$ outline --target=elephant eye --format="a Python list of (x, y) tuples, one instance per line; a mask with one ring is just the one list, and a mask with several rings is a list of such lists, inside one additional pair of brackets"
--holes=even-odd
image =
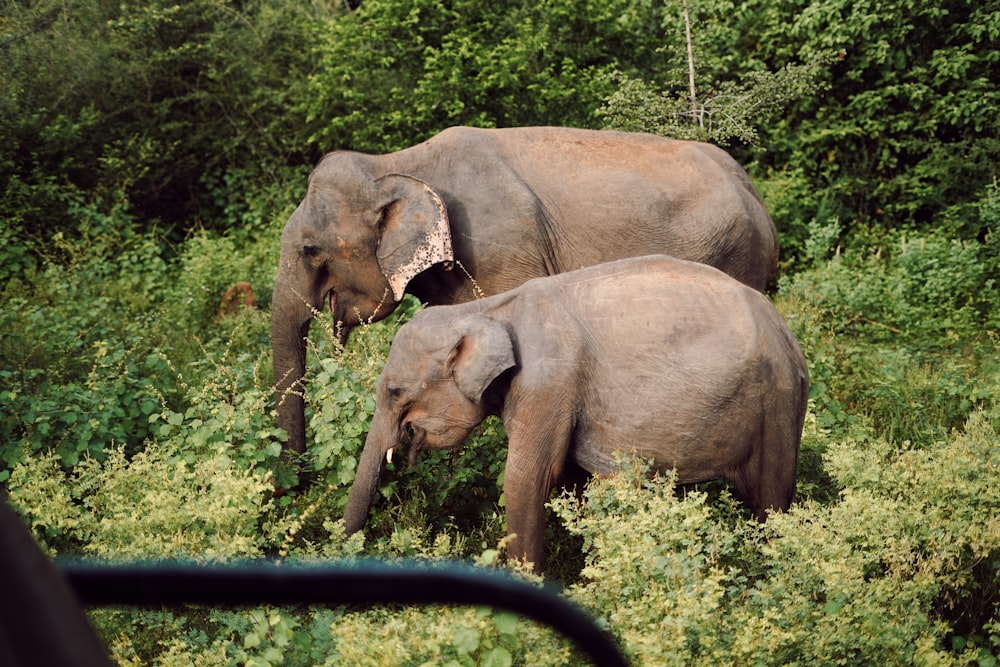
[(307, 257), (311, 258), (316, 257), (319, 253), (320, 249), (318, 246), (309, 244), (311, 245), (305, 245), (302, 250), (302, 254)]
[(404, 389), (401, 387), (390, 387), (388, 391), (389, 394), (392, 399), (399, 399), (404, 393)]

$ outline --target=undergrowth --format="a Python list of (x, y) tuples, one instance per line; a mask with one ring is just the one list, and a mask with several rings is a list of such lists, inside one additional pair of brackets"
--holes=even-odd
[[(995, 664), (1000, 650), (1000, 497), (995, 486), (1000, 462), (1000, 301), (994, 296), (1000, 256), (992, 233), (979, 242), (897, 235), (878, 247), (840, 246), (841, 228), (835, 223), (811, 224), (799, 272), (782, 277), (773, 298), (803, 346), (812, 378), (795, 506), (760, 527), (722, 483), (676, 489), (669, 476), (650, 476), (639, 461), (612, 479), (592, 481), (582, 497), (557, 496), (550, 505), (548, 578), (615, 635), (635, 664)], [(373, 388), (395, 329), (420, 306), (411, 300), (389, 320), (356, 329), (346, 350), (340, 350), (327, 314), (316, 319), (309, 347), (308, 449), (299, 490), (277, 498), (271, 494), (284, 434), (275, 427), (267, 315), (274, 241), (196, 234), (167, 259), (152, 251), (152, 238), (107, 239), (108, 255), (91, 255), (67, 241), (58, 262), (24, 271), (4, 286), (0, 326), (0, 485), (50, 555), (108, 560), (173, 559), (220, 562), (251, 558), (312, 562), (349, 557), (463, 559), (487, 568), (503, 567), (505, 525), (502, 489), (505, 437), (500, 420), (485, 421), (461, 451), (430, 453), (411, 469), (394, 463), (385, 476), (365, 532), (345, 539), (340, 519), (374, 407)], [(97, 609), (89, 613), (120, 665), (241, 664), (579, 664), (579, 655), (552, 633), (506, 614), (473, 609), (260, 608), (242, 611), (191, 607), (180, 610)], [(252, 282), (259, 307), (219, 318), (218, 302), (230, 279)], [(982, 228), (998, 222), (984, 206)]]

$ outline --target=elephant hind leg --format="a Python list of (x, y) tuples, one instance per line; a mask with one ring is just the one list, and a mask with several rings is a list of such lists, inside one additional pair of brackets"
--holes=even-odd
[(785, 464), (778, 464), (774, 467), (762, 466), (750, 466), (746, 469), (739, 470), (730, 481), (734, 484), (737, 494), (754, 514), (758, 521), (764, 522), (771, 511), (783, 511), (789, 508), (794, 497), (795, 477), (793, 466)]
[(759, 404), (757, 427), (749, 434), (751, 442), (746, 460), (739, 464), (730, 480), (734, 483), (739, 494), (761, 522), (765, 521), (769, 511), (785, 511), (791, 506), (795, 495), (798, 460), (803, 424), (807, 407), (808, 381), (805, 371), (799, 372), (794, 365), (788, 372), (770, 374), (765, 383), (772, 388)]
[(759, 522), (764, 522), (769, 511), (786, 511), (794, 500), (797, 475), (797, 465), (801, 427), (801, 421), (796, 432), (793, 425), (786, 420), (774, 420), (786, 422), (779, 425), (776, 433), (765, 425), (752, 453), (731, 479), (738, 494), (754, 513)]

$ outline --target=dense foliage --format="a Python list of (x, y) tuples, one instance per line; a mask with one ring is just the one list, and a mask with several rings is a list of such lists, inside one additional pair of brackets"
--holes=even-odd
[(810, 183), (828, 196), (827, 213), (888, 227), (947, 228), (951, 233), (982, 234), (986, 230), (969, 228), (969, 205), (998, 172), (1000, 90), (996, 86), (1000, 69), (1000, 6), (995, 2), (922, 2), (895, 0), (888, 2), (796, 2), (785, 23), (759, 31), (761, 52), (772, 62), (825, 49), (843, 49), (843, 63), (830, 69), (830, 93), (802, 103), (783, 128), (769, 137), (777, 142), (766, 161), (772, 166), (796, 163), (806, 170)]
[[(994, 1), (919, 2), (914, 0), (844, 1), (707, 0), (689, 3), (694, 27), (696, 79), (699, 107), (718, 116), (713, 136), (757, 138), (757, 146), (745, 152), (758, 182), (771, 190), (770, 204), (784, 234), (784, 262), (794, 261), (807, 234), (802, 224), (814, 217), (850, 219), (852, 235), (866, 229), (877, 237), (887, 229), (948, 229), (947, 234), (983, 240), (987, 230), (972, 225), (974, 204), (999, 170), (1000, 145), (1000, 4)], [(688, 105), (680, 1), (664, 2), (664, 66), (628, 79), (603, 110), (611, 123), (636, 129), (635, 116), (646, 116), (645, 128), (672, 127)], [(664, 70), (673, 74), (664, 82), (656, 76)], [(772, 103), (776, 97), (785, 99), (777, 110)], [(818, 87), (819, 93), (799, 94)]]
[(305, 102), (313, 138), (326, 146), (348, 145), (365, 150), (396, 150), (453, 124), (492, 127), (556, 124), (586, 127), (595, 125), (593, 110), (612, 89), (611, 72), (618, 70), (638, 73), (655, 54), (658, 43), (658, 12), (651, 4), (624, 0), (594, 2), (587, 0), (543, 0), (536, 3), (420, 0), (365, 3), (355, 15), (329, 25), (318, 48), (320, 66), (310, 78), (309, 99)]
[(188, 2), (99, 0), (23, 2), (5, 0), (0, 15), (0, 209), (10, 222), (4, 226), (1, 277), (29, 262), (25, 247), (35, 255), (51, 252), (54, 231), (82, 236), (134, 226), (144, 231), (172, 231), (175, 240), (197, 226), (223, 227), (247, 224), (244, 201), (249, 192), (279, 186), (284, 197), (288, 165), (308, 164), (312, 159), (289, 110), (302, 75), (289, 77), (289, 72), (309, 72), (310, 23), (319, 15), (336, 16), (299, 3), (259, 2), (233, 3), (199, 0)]
[[(390, 320), (357, 330), (346, 350), (338, 349), (327, 317), (318, 318), (310, 344), (309, 459), (304, 490), (275, 499), (270, 490), (282, 438), (272, 412), (268, 311), (281, 226), (299, 199), (310, 163), (335, 146), (388, 151), (417, 141), (452, 123), (503, 126), (539, 123), (688, 132), (689, 66), (681, 0), (546, 0), (538, 3), (417, 0), (367, 0), (353, 13), (341, 2), (4, 0), (0, 10), (0, 488), (50, 553), (110, 559), (182, 557), (206, 562), (252, 557), (311, 560), (356, 555), (468, 559), (488, 568), (502, 564), (504, 433), (500, 421), (488, 420), (461, 452), (426, 456), (414, 469), (391, 468), (364, 535), (344, 541), (339, 519), (374, 406), (372, 388), (395, 328), (420, 305), (410, 302)], [(1000, 460), (1000, 191), (998, 187), (1000, 8), (996, 2), (688, 0), (697, 98), (706, 110), (742, 113), (728, 146), (748, 167), (779, 225), (783, 267), (771, 293), (808, 356), (813, 385), (800, 466), (799, 500), (790, 512), (758, 527), (720, 483), (677, 490), (668, 475), (650, 479), (628, 461), (623, 474), (551, 503), (549, 577), (609, 627), (637, 664), (995, 664), (1000, 654), (1000, 502), (996, 482)], [(91, 615), (120, 664), (577, 664), (580, 658), (560, 639), (524, 621), (483, 610), (95, 610)], [(252, 284), (257, 308), (220, 313), (222, 293), (238, 280)]]

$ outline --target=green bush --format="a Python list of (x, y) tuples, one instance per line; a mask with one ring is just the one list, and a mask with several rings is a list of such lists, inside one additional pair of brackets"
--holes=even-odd
[[(398, 666), (435, 664), (462, 667), (468, 665), (559, 665), (580, 664), (580, 660), (564, 642), (545, 629), (507, 613), (485, 609), (432, 607), (427, 609), (357, 611), (318, 609), (300, 613), (274, 608), (260, 608), (241, 613), (216, 611), (205, 613), (194, 611), (184, 615), (149, 611), (145, 625), (119, 611), (99, 611), (99, 623), (122, 630), (114, 633), (113, 655), (121, 665), (247, 665), (330, 666), (348, 664)], [(155, 638), (156, 649), (150, 652), (134, 640), (141, 628)], [(192, 627), (195, 620), (203, 627), (210, 627), (220, 639), (213, 639)]]
[(128, 459), (122, 447), (109, 450), (103, 463), (88, 457), (67, 473), (54, 454), (42, 454), (14, 466), (8, 485), (9, 501), (19, 509), (49, 552), (56, 552), (91, 556), (107, 560), (185, 558), (208, 561), (263, 555), (263, 542), (258, 523), (270, 504), (269, 491), (273, 488), (266, 474), (256, 473), (234, 466), (231, 459), (223, 454), (205, 454), (189, 462), (182, 452), (168, 445), (148, 448)]
[(538, 3), (464, 1), (446, 4), (437, 0), (368, 0), (351, 16), (330, 19), (317, 27), (321, 42), (309, 84), (309, 98), (302, 100), (300, 112), (306, 116), (311, 140), (325, 150), (347, 148), (377, 152), (400, 149), (454, 124), (494, 127), (547, 124), (594, 127), (593, 111), (612, 86), (607, 76), (613, 69), (633, 73), (653, 59), (659, 44), (657, 10), (650, 5), (623, 1), (597, 3), (580, 0), (548, 0)]
[[(0, 481), (15, 462), (42, 451), (56, 451), (65, 465), (72, 466), (87, 455), (102, 460), (105, 449), (117, 443), (132, 453), (141, 449), (158, 416), (186, 412), (185, 401), (192, 401), (194, 413), (209, 400), (205, 394), (224, 395), (231, 404), (256, 410), (258, 423), (268, 418), (259, 395), (269, 396), (270, 366), (259, 358), (269, 344), (267, 314), (257, 311), (220, 319), (215, 316), (223, 293), (233, 279), (248, 279), (258, 286), (257, 296), (266, 306), (273, 277), (270, 252), (275, 242), (244, 242), (239, 251), (230, 237), (214, 239), (205, 234), (191, 237), (174, 263), (163, 260), (155, 237), (134, 235), (125, 216), (116, 232), (115, 220), (96, 222), (82, 240), (55, 234), (52, 254), (43, 267), (7, 281), (0, 295), (5, 305), (0, 316), (0, 392), (9, 408), (0, 414)], [(261, 388), (257, 396), (242, 393), (254, 377)], [(82, 222), (90, 214), (80, 210)]]
[[(279, 251), (278, 243), (281, 236), (272, 229), (262, 231), (260, 240), (244, 240), (233, 234), (220, 236), (204, 231), (194, 234), (185, 241), (176, 259), (176, 276), (167, 295), (169, 309), (178, 320), (176, 324), (188, 329), (196, 330), (216, 321), (224, 295), (228, 289), (238, 282), (249, 282), (258, 308), (264, 308), (269, 305)], [(238, 303), (242, 310), (242, 298)]]
[(0, 81), (0, 139), (5, 147), (0, 163), (0, 206), (20, 235), (34, 240), (29, 249), (45, 253), (45, 240), (54, 228), (73, 235), (78, 223), (70, 208), (79, 200), (108, 212), (126, 202), (142, 230), (166, 229), (176, 241), (194, 227), (234, 228), (240, 220), (232, 218), (234, 204), (261, 187), (288, 183), (287, 168), (311, 163), (308, 145), (291, 107), (304, 92), (305, 77), (312, 65), (313, 21), (344, 13), (338, 3), (233, 2), (216, 0), (64, 3), (47, 0), (36, 3), (7, 3), (0, 21), (4, 66)]
[(588, 558), (583, 580), (566, 594), (607, 622), (621, 638), (636, 664), (948, 664), (988, 658), (992, 640), (981, 634), (966, 640), (967, 631), (993, 621), (1000, 595), (1000, 534), (993, 518), (1000, 500), (993, 481), (996, 471), (997, 423), (977, 412), (961, 432), (929, 449), (900, 449), (883, 440), (833, 441), (823, 461), (841, 489), (840, 501), (827, 505), (805, 501), (761, 526), (746, 519), (725, 496), (709, 506), (701, 491), (677, 492), (670, 476), (650, 478), (642, 465), (626, 466), (622, 474), (589, 484), (583, 503), (567, 495), (552, 503), (571, 531), (582, 534)]
[(158, 255), (154, 238), (102, 232), (83, 241), (74, 241), (55, 233), (53, 252), (59, 256), (40, 269), (29, 269), (22, 278), (9, 279), (0, 293), (4, 306), (0, 314), (0, 390), (7, 408), (0, 415), (0, 481), (15, 461), (43, 450), (55, 449), (67, 465), (73, 465), (85, 455), (101, 457), (103, 448), (114, 440), (120, 443), (141, 441), (147, 431), (147, 418), (159, 408), (157, 385), (169, 375), (169, 369), (155, 352), (156, 334), (160, 327), (155, 308), (156, 293), (166, 278), (167, 268)]
[(902, 234), (888, 237), (879, 248), (850, 248), (837, 254), (816, 270), (784, 277), (781, 290), (809, 296), (820, 308), (828, 309), (824, 316), (839, 334), (861, 336), (870, 341), (918, 342), (923, 346), (930, 344), (951, 345), (975, 334), (989, 322), (992, 305), (989, 296), (995, 280), (983, 259), (984, 245), (974, 241), (950, 240), (933, 235), (915, 238)]
[[(738, 26), (746, 57), (773, 69), (830, 51), (842, 51), (842, 60), (825, 71), (830, 87), (824, 95), (803, 99), (789, 108), (783, 118), (763, 131), (762, 150), (756, 156), (761, 167), (781, 170), (787, 165), (801, 165), (816, 191), (823, 193), (831, 208), (808, 216), (836, 216), (885, 229), (944, 230), (946, 236), (966, 238), (978, 195), (997, 175), (998, 126), (995, 120), (997, 70), (1000, 60), (995, 56), (1000, 25), (995, 7), (965, 0), (954, 2), (803, 0), (784, 4), (757, 0), (739, 7), (726, 22)], [(716, 48), (729, 49), (725, 41)]]
[(988, 334), (996, 330), (991, 245), (974, 241), (959, 242), (934, 236), (912, 239), (902, 235), (876, 250), (865, 248), (833, 249), (840, 229), (836, 224), (823, 226), (812, 223), (804, 257), (816, 268), (779, 279), (779, 303), (805, 350), (811, 373), (811, 396), (816, 403), (818, 420), (827, 427), (850, 422), (850, 415), (870, 417), (877, 434), (899, 442), (910, 441), (925, 443), (947, 435), (951, 429), (961, 427), (971, 410), (997, 402), (990, 384), (982, 379), (996, 376), (995, 343)]
[[(786, 165), (782, 170), (769, 169), (754, 178), (754, 183), (771, 215), (779, 234), (779, 275), (787, 275), (808, 267), (810, 260), (827, 258), (825, 252), (818, 258), (804, 247), (816, 230), (815, 220), (827, 220), (828, 216), (827, 194), (813, 187), (801, 166)], [(841, 231), (838, 226), (837, 236)]]

